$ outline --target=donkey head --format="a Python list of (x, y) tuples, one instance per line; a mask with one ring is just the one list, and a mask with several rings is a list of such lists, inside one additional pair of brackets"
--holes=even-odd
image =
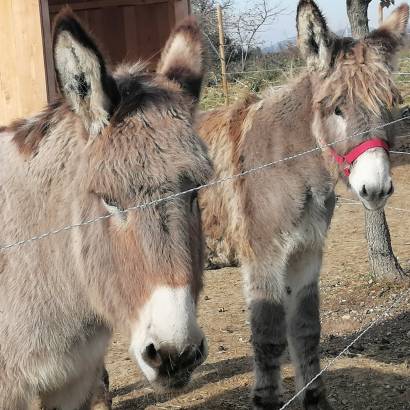
[(382, 126), (392, 120), (391, 111), (399, 103), (401, 98), (392, 78), (393, 65), (392, 61), (400, 47), (406, 32), (409, 13), (409, 6), (404, 4), (397, 8), (381, 27), (362, 39), (340, 38), (329, 32), (326, 22), (319, 9), (312, 0), (301, 0), (298, 7), (297, 23), (298, 33), (298, 45), (309, 67), (312, 87), (314, 117), (312, 130), (318, 142), (334, 163), (342, 168), (347, 183), (368, 209), (377, 209), (384, 206), (388, 197), (393, 193), (388, 152), (388, 147), (392, 137), (392, 128)]
[(148, 380), (161, 387), (174, 388), (187, 384), (193, 369), (203, 361), (207, 353), (206, 340), (196, 321), (196, 303), (202, 284), (202, 235), (199, 209), (195, 192), (131, 211), (124, 210), (190, 189), (206, 182), (211, 173), (211, 165), (204, 146), (194, 132), (192, 124), (195, 105), (198, 100), (203, 73), (202, 43), (199, 29), (194, 19), (188, 18), (174, 32), (166, 45), (156, 73), (148, 73), (138, 64), (119, 67), (114, 75), (109, 74), (103, 57), (94, 41), (71, 12), (66, 9), (56, 20), (54, 32), (54, 56), (59, 87), (75, 121), (70, 131), (80, 135), (76, 144), (81, 147), (79, 156), (72, 160), (71, 176), (73, 189), (70, 194), (73, 220), (86, 220), (99, 215), (113, 215), (74, 233), (75, 254), (80, 273), (80, 280), (92, 308), (109, 326), (125, 328), (131, 335), (131, 351)]

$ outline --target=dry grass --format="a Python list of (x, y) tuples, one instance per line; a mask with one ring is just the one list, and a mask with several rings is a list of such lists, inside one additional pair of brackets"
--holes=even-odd
[[(234, 102), (245, 94), (251, 92), (258, 93), (270, 86), (279, 86), (285, 83), (299, 73), (303, 66), (298, 62), (289, 61), (284, 67), (278, 69), (270, 68), (274, 71), (264, 71), (264, 69), (258, 70), (257, 68), (249, 70), (249, 74), (243, 73), (232, 75), (228, 75), (228, 81), (230, 102)], [(201, 109), (206, 110), (212, 109), (224, 105), (224, 96), (220, 76), (212, 72), (209, 77), (208, 86), (204, 88), (201, 103)], [(404, 74), (402, 75), (395, 75), (399, 90), (401, 91), (404, 101), (404, 105), (410, 105), (410, 74)], [(398, 71), (405, 73), (410, 73), (410, 50), (406, 50), (400, 54)]]

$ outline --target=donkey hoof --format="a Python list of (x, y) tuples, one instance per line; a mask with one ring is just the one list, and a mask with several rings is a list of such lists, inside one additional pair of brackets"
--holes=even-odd
[(255, 410), (279, 410), (284, 404), (285, 403), (278, 398), (279, 397), (264, 396), (257, 393), (253, 393), (252, 396), (252, 409)]
[(325, 391), (309, 390), (306, 393), (303, 403), (304, 410), (333, 410), (333, 408), (328, 401), (326, 397)]

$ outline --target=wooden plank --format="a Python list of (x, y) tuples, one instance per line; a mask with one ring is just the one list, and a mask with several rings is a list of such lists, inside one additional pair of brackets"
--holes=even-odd
[(188, 0), (177, 0), (174, 5), (175, 19), (176, 24), (177, 24), (190, 14), (190, 1)]
[(53, 4), (52, 6), (50, 1), (50, 12), (54, 13), (58, 12), (64, 4), (68, 4), (74, 11), (78, 10), (91, 9), (96, 9), (108, 7), (114, 7), (137, 6), (162, 3), (166, 3), (173, 0), (96, 0), (79, 2), (78, 1), (69, 1), (65, 0), (63, 4)]
[(175, 16), (175, 0), (172, 0), (168, 1), (168, 17), (169, 27), (171, 31), (174, 27), (176, 23)]
[(0, 48), (6, 58), (3, 58), (0, 67), (0, 124), (5, 124), (19, 117), (24, 117), (38, 112), (47, 102), (46, 74), (44, 64), (43, 42), (42, 37), (40, 11), (38, 0), (17, 1), (13, 0), (1, 0), (0, 5)]
[(48, 0), (40, 0), (40, 6), (41, 22), (43, 42), (44, 58), (45, 69), (46, 75), (46, 80), (47, 94), (48, 102), (51, 102), (58, 98), (57, 86), (55, 76), (54, 62), (53, 55), (50, 16), (48, 4)]

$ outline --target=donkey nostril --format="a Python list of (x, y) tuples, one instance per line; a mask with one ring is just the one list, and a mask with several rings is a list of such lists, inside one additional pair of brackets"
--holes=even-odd
[(158, 352), (153, 343), (150, 343), (145, 349), (144, 354), (143, 352), (143, 357), (146, 362), (152, 366), (156, 367), (160, 366), (162, 362), (161, 357)]
[(391, 196), (394, 192), (394, 187), (392, 183), (391, 182), (390, 188), (387, 193), (386, 196)]
[(366, 197), (368, 196), (368, 193), (364, 184), (360, 192), (360, 195), (365, 198)]
[(151, 343), (151, 344), (147, 346), (146, 351), (147, 356), (150, 360), (154, 360), (157, 356), (157, 351), (153, 343)]

